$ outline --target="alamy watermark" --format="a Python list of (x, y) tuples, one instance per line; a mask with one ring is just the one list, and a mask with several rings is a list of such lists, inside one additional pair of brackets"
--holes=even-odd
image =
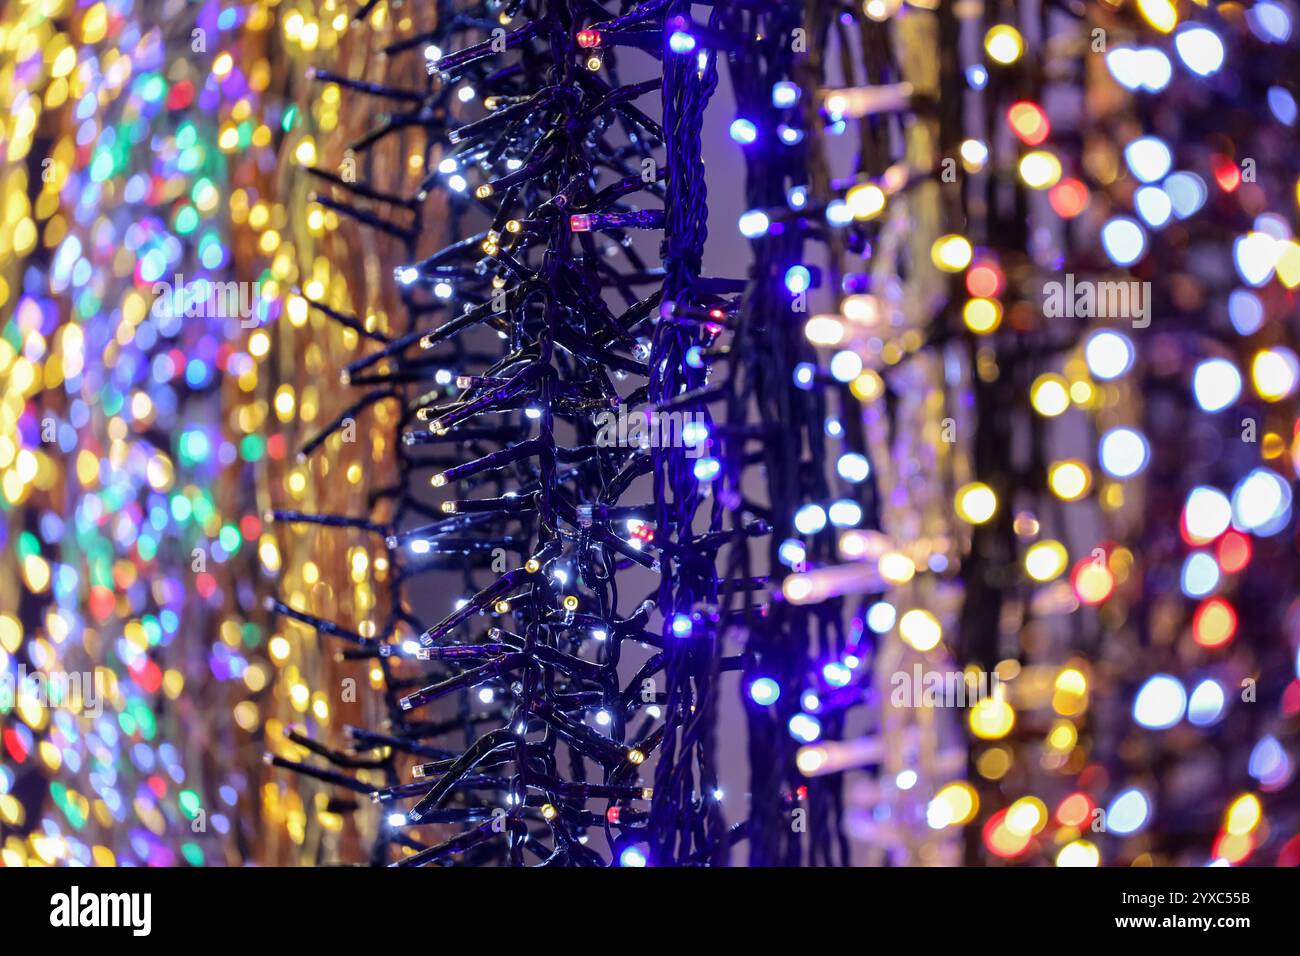
[(890, 704), (896, 708), (963, 708), (972, 706), (984, 700), (999, 696), (1000, 679), (996, 673), (970, 670), (953, 670), (945, 671), (925, 670), (919, 662), (914, 664), (911, 671), (896, 671), (891, 676)]
[(628, 410), (626, 405), (620, 405), (617, 411), (603, 411), (595, 415), (594, 421), (598, 428), (596, 443), (599, 447), (684, 448), (687, 458), (700, 458), (704, 453), (708, 432), (705, 414), (701, 412), (673, 411), (669, 412)]
[(10, 670), (0, 674), (0, 709), (8, 710), (13, 707), (20, 697), (31, 700), (44, 709), (63, 709), (97, 718), (102, 714), (104, 697), (103, 675), (99, 672), (46, 672), (38, 670), (29, 673), (25, 665), (20, 665), (16, 676)]
[(1145, 328), (1150, 325), (1152, 304), (1151, 283), (1136, 280), (1112, 281), (1077, 280), (1073, 273), (1066, 273), (1063, 282), (1053, 280), (1043, 284), (1043, 313), (1046, 318), (1123, 319), (1130, 320), (1133, 328)]
[(73, 885), (67, 893), (56, 893), (50, 899), (50, 926), (58, 928), (108, 928), (117, 927), (130, 929), (135, 937), (149, 936), (151, 932), (152, 894), (147, 892), (82, 892), (78, 885)]
[(155, 297), (151, 313), (157, 318), (214, 318), (239, 319), (243, 328), (252, 328), (257, 324), (254, 317), (260, 296), (260, 282), (229, 281), (217, 282), (202, 278), (186, 284), (184, 275), (175, 275), (175, 282), (159, 281), (153, 284), (152, 291)]

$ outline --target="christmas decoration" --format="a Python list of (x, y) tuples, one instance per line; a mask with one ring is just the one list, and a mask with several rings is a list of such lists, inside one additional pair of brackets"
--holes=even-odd
[(1300, 637), (1295, 599), (1296, 291), (1295, 10), (1289, 2), (904, 2), (407, 0), (69, 4), (23, 2), (0, 33), (6, 230), (0, 261), (0, 851), (6, 864), (368, 864), (374, 866), (1231, 866), (1300, 864), (1294, 792)]

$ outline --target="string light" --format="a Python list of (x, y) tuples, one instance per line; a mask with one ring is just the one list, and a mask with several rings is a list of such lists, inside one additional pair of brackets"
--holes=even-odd
[[(218, 756), (215, 795), (159, 740), (156, 716), (209, 673), (236, 698), (224, 739), (270, 739), (263, 811), (302, 856), (347, 826), (376, 841), (370, 860), (398, 865), (661, 865), (905, 863), (1238, 863), (1297, 857), (1293, 808), (1277, 798), (1294, 773), (1285, 718), (1296, 710), (1296, 649), (1287, 645), (1288, 579), (1300, 364), (1284, 307), (1300, 280), (1293, 177), (1278, 149), (1297, 117), (1286, 76), (1292, 16), (1271, 2), (1226, 19), (1160, 0), (1045, 10), (1042, 22), (984, 20), (972, 6), (868, 1), (833, 12), (769, 3), (556, 8), (530, 1), (442, 11), (311, 11), (290, 3), (213, 11), (224, 35), (258, 41), (213, 52), (207, 84), (136, 36), (137, 11), (110, 2), (70, 15), (77, 43), (33, 17), (20, 27), (10, 158), (21, 161), (57, 111), (98, 104), (55, 148), (51, 189), (19, 161), (4, 184), (13, 229), (0, 250), (0, 299), (15, 303), (0, 349), (7, 431), (0, 431), (0, 503), (15, 514), (4, 564), (25, 596), (18, 613), (0, 615), (0, 668), (102, 657), (116, 681), (112, 712), (95, 734), (20, 697), (0, 714), (7, 758), (76, 780), (44, 795), (39, 829), (0, 772), (0, 822), (33, 835), (4, 838), (4, 863), (205, 862), (213, 839), (154, 840), (215, 807), (219, 837), (243, 847), (242, 788)], [(736, 171), (745, 275), (708, 274), (710, 192), (702, 145), (715, 125)], [(242, 331), (176, 321), (227, 266), (262, 275)], [(309, 104), (265, 110), (259, 43), (281, 44), (314, 93)], [(725, 694), (737, 694), (754, 756), (743, 789), (718, 779)], [(1204, 826), (1182, 818), (1153, 772), (1189, 761), (1210, 768), (1196, 796), (1214, 809)], [(166, 666), (196, 607), (217, 636), (189, 668)], [(323, 67), (349, 29), (374, 76)], [(277, 203), (270, 147), (312, 189)], [(970, 698), (958, 709), (925, 704), (928, 671)], [(215, 567), (187, 573), (165, 543), (201, 544)], [(183, 262), (196, 277), (153, 305), (144, 293)], [(255, 559), (280, 588), (264, 605), (238, 563)], [(1245, 111), (1256, 126), (1211, 133), (1198, 118)], [(663, 73), (632, 82), (629, 57), (647, 52)], [(725, 69), (739, 110), (724, 116), (714, 97)], [(338, 671), (359, 682), (362, 702), (330, 692)], [(126, 772), (119, 783), (92, 767), (109, 750)], [(60, 516), (49, 496), (66, 487), (81, 504)], [(1110, 818), (1104, 841), (1083, 832), (1100, 807)], [(132, 68), (125, 86), (105, 64), (112, 53)], [(266, 515), (243, 499), (253, 470)], [(1253, 674), (1249, 710), (1231, 682)], [(103, 827), (137, 816), (125, 842)], [(811, 31), (815, 57), (784, 40)]]

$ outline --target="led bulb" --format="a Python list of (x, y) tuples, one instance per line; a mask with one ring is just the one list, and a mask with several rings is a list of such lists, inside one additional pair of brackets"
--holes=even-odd
[(991, 59), (1002, 65), (1009, 65), (1019, 59), (1024, 50), (1024, 42), (1020, 32), (1010, 25), (1002, 24), (992, 27), (987, 33), (985, 39), (985, 49)]
[(969, 241), (961, 235), (950, 234), (941, 237), (934, 242), (931, 251), (931, 257), (935, 266), (945, 272), (958, 272), (964, 270), (971, 262), (973, 255), (973, 250)]

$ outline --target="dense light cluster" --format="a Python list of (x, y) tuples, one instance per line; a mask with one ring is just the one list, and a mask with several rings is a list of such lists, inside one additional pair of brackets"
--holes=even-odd
[[(386, 84), (342, 83), (350, 94), (410, 104), (354, 146), (366, 155), (407, 124), (427, 131), (428, 166), (416, 199), (438, 191), (450, 198), (450, 245), (419, 256), (418, 229), (399, 226), (374, 183), (317, 173), (333, 186), (317, 200), (401, 241), (407, 257), (392, 270), (409, 320), (348, 368), (346, 383), (368, 391), (325, 435), (373, 403), (401, 402), (394, 435), (401, 486), (385, 495), (383, 520), (276, 511), (276, 521), (380, 529), (396, 586), (367, 633), (352, 633), (281, 603), (277, 611), (349, 641), (384, 672), (390, 730), (355, 732), (351, 747), (376, 752), (387, 786), (351, 785), (404, 808), (388, 812), (379, 846), (401, 844), (408, 864), (493, 858), (582, 864), (601, 861), (587, 835), (602, 828), (617, 860), (710, 859), (722, 845), (708, 742), (717, 655), (716, 581), (706, 554), (726, 540), (718, 514), (701, 540), (692, 524), (707, 487), (709, 424), (690, 399), (706, 382), (704, 362), (692, 359), (718, 339), (742, 284), (700, 282), (703, 188), (696, 139), (716, 67), (713, 58), (682, 60), (688, 76), (620, 83), (618, 46), (664, 29), (665, 4), (647, 4), (622, 16), (573, 25), (556, 9), (499, 10), (499, 16), (450, 18), (426, 35), (397, 40), (389, 52), (424, 56), (431, 79), (425, 92)], [(674, 440), (602, 441), (594, 417), (617, 411), (668, 416)], [(466, 594), (448, 603), (420, 599), (422, 576), (462, 568)], [(634, 232), (667, 228), (662, 257), (638, 248)], [(664, 841), (651, 852), (645, 820), (667, 812)], [(430, 824), (474, 824), (447, 840), (426, 842)], [(307, 304), (355, 329), (362, 323), (314, 296)], [(641, 100), (665, 90), (662, 121), (643, 111)], [(316, 747), (345, 766), (353, 758)]]
[[(1293, 488), (1300, 461), (1296, 136), (1296, 8), (1289, 2), (814, 0), (587, 0), (24, 2), (0, 30), (0, 201), (0, 680), (0, 859), (6, 865), (369, 862), (374, 865), (1300, 865), (1295, 785), (1300, 666)], [(77, 673), (96, 681), (97, 705), (58, 683)]]
[[(1172, 3), (1051, 8), (1041, 21), (986, 10), (984, 22), (958, 11), (940, 12), (946, 73), (939, 108), (944, 153), (928, 171), (948, 189), (951, 231), (932, 240), (929, 263), (955, 280), (922, 317), (934, 342), (963, 331), (968, 347), (950, 354), (951, 368), (969, 368), (974, 410), (968, 482), (955, 489), (950, 512), (971, 528), (968, 546), (930, 569), (855, 530), (840, 533), (840, 553), (857, 564), (809, 570), (786, 580), (786, 598), (803, 603), (835, 594), (866, 594), (865, 621), (882, 636), (895, 634), (934, 664), (947, 647), (968, 668), (1001, 676), (1000, 692), (969, 708), (970, 780), (943, 785), (926, 810), (931, 826), (981, 825), (966, 854), (1030, 862), (1042, 855), (1058, 864), (1247, 862), (1271, 835), (1266, 861), (1295, 862), (1294, 814), (1281, 802), (1273, 834), (1267, 825), (1268, 796), (1292, 781), (1295, 764), (1284, 737), (1298, 688), (1294, 612), (1280, 597), (1290, 589), (1294, 416), (1298, 363), (1286, 322), (1296, 284), (1294, 172), (1283, 161), (1297, 116), (1293, 93), (1276, 81), (1291, 65), (1292, 13), (1282, 4), (1224, 5), (1183, 22)], [(836, 311), (809, 318), (804, 331), (868, 408), (902, 391), (899, 356), (913, 350), (893, 336), (909, 315), (892, 310), (885, 290), (864, 297), (846, 285)], [(849, 185), (841, 205), (825, 208), (826, 224), (850, 232), (888, 222), (905, 177), (892, 169)], [(871, 605), (887, 584), (907, 584), (925, 569), (963, 584), (961, 612), (906, 607), (917, 599), (907, 591)], [(809, 768), (874, 764), (877, 751), (826, 743), (805, 750)], [(895, 49), (904, 49), (918, 11), (881, 6)], [(743, 235), (762, 235), (778, 216), (756, 210), (740, 221)], [(916, 767), (894, 777), (900, 790), (916, 788)], [(1217, 832), (1205, 806), (1217, 803), (1224, 818)], [(1259, 594), (1245, 621), (1240, 595)], [(879, 472), (880, 460), (869, 456), (857, 473)], [(1172, 760), (1183, 760), (1182, 784), (1173, 781)], [(864, 810), (880, 819), (878, 791)]]
[[(242, 612), (256, 604), (249, 586), (239, 593), (234, 567), (246, 580), (260, 523), (220, 480), (260, 453), (227, 437), (219, 412), (219, 384), (248, 358), (230, 349), (245, 316), (217, 310), (214, 286), (233, 262), (223, 209), (235, 201), (229, 181), (265, 155), (271, 131), (249, 119), (269, 69), (241, 40), (267, 25), (249, 22), (248, 12), (207, 2), (169, 20), (150, 5), (121, 0), (80, 4), (23, 3), (6, 13), (0, 95), (6, 101), (3, 192), (7, 219), (0, 252), (0, 578), (0, 851), (5, 865), (192, 865), (239, 860), (240, 815), (252, 807), (235, 703), (269, 678), (256, 656), (262, 633)], [(266, 320), (266, 300), (248, 301), (248, 319)], [(226, 149), (224, 129), (240, 142)]]

